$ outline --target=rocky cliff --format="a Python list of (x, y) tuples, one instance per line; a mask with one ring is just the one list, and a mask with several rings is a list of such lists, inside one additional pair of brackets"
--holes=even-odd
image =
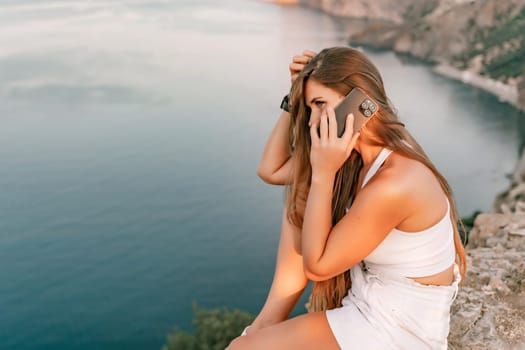
[(369, 24), (361, 33), (355, 34), (350, 39), (352, 45), (366, 45), (381, 48), (391, 49), (397, 52), (412, 55), (437, 64), (437, 72), (458, 79), (488, 91), (519, 108), (525, 110), (525, 83), (523, 78), (525, 74), (525, 0), (383, 0), (372, 1), (360, 0), (299, 0), (302, 4), (320, 9), (337, 16), (367, 20)]
[(476, 219), (467, 244), (468, 272), (452, 309), (451, 326), (448, 345), (451, 350), (464, 349), (490, 350), (495, 349), (525, 349), (525, 163), (520, 161), (512, 178), (513, 182), (511, 187), (497, 198), (493, 213), (480, 214)]
[(319, 9), (334, 16), (358, 19), (376, 20), (400, 24), (404, 23), (407, 19), (424, 16), (432, 11), (438, 4), (438, 0), (378, 0), (371, 1), (361, 0), (298, 0), (303, 5)]
[(451, 327), (449, 338), (449, 348), (453, 350), (458, 349), (495, 349), (525, 349), (525, 213), (499, 214), (480, 214), (476, 219), (475, 227), (471, 233), (471, 241), (467, 250), (469, 267), (468, 273), (452, 308)]
[(522, 110), (525, 105), (525, 78), (522, 78), (518, 86), (519, 98), (518, 102), (521, 107)]

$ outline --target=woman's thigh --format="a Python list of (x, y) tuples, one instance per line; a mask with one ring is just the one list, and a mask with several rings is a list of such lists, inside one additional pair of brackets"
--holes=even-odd
[(325, 312), (316, 312), (302, 315), (263, 329), (255, 331), (245, 336), (236, 338), (226, 350), (293, 350), (297, 349), (304, 350), (341, 350), (332, 332), (327, 320)]

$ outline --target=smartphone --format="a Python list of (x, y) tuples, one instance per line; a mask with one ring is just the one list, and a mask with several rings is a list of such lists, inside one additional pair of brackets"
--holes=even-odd
[(338, 133), (338, 137), (341, 137), (345, 129), (347, 114), (353, 113), (354, 117), (353, 130), (354, 134), (358, 132), (373, 116), (377, 114), (379, 107), (378, 103), (371, 98), (362, 90), (356, 87), (350, 91), (350, 92), (335, 109), (335, 113), (337, 122)]

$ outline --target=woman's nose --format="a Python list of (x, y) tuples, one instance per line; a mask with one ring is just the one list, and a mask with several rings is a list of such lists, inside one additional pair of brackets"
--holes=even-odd
[(319, 123), (320, 118), (320, 114), (315, 113), (317, 114), (313, 115), (311, 115), (309, 122), (308, 126), (309, 125), (310, 126), (314, 124)]

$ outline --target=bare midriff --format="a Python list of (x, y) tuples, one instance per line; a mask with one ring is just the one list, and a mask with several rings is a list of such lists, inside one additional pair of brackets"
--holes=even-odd
[(443, 271), (433, 275), (421, 277), (411, 277), (411, 279), (421, 284), (426, 285), (451, 285), (454, 280), (454, 267), (452, 264), (450, 267)]

